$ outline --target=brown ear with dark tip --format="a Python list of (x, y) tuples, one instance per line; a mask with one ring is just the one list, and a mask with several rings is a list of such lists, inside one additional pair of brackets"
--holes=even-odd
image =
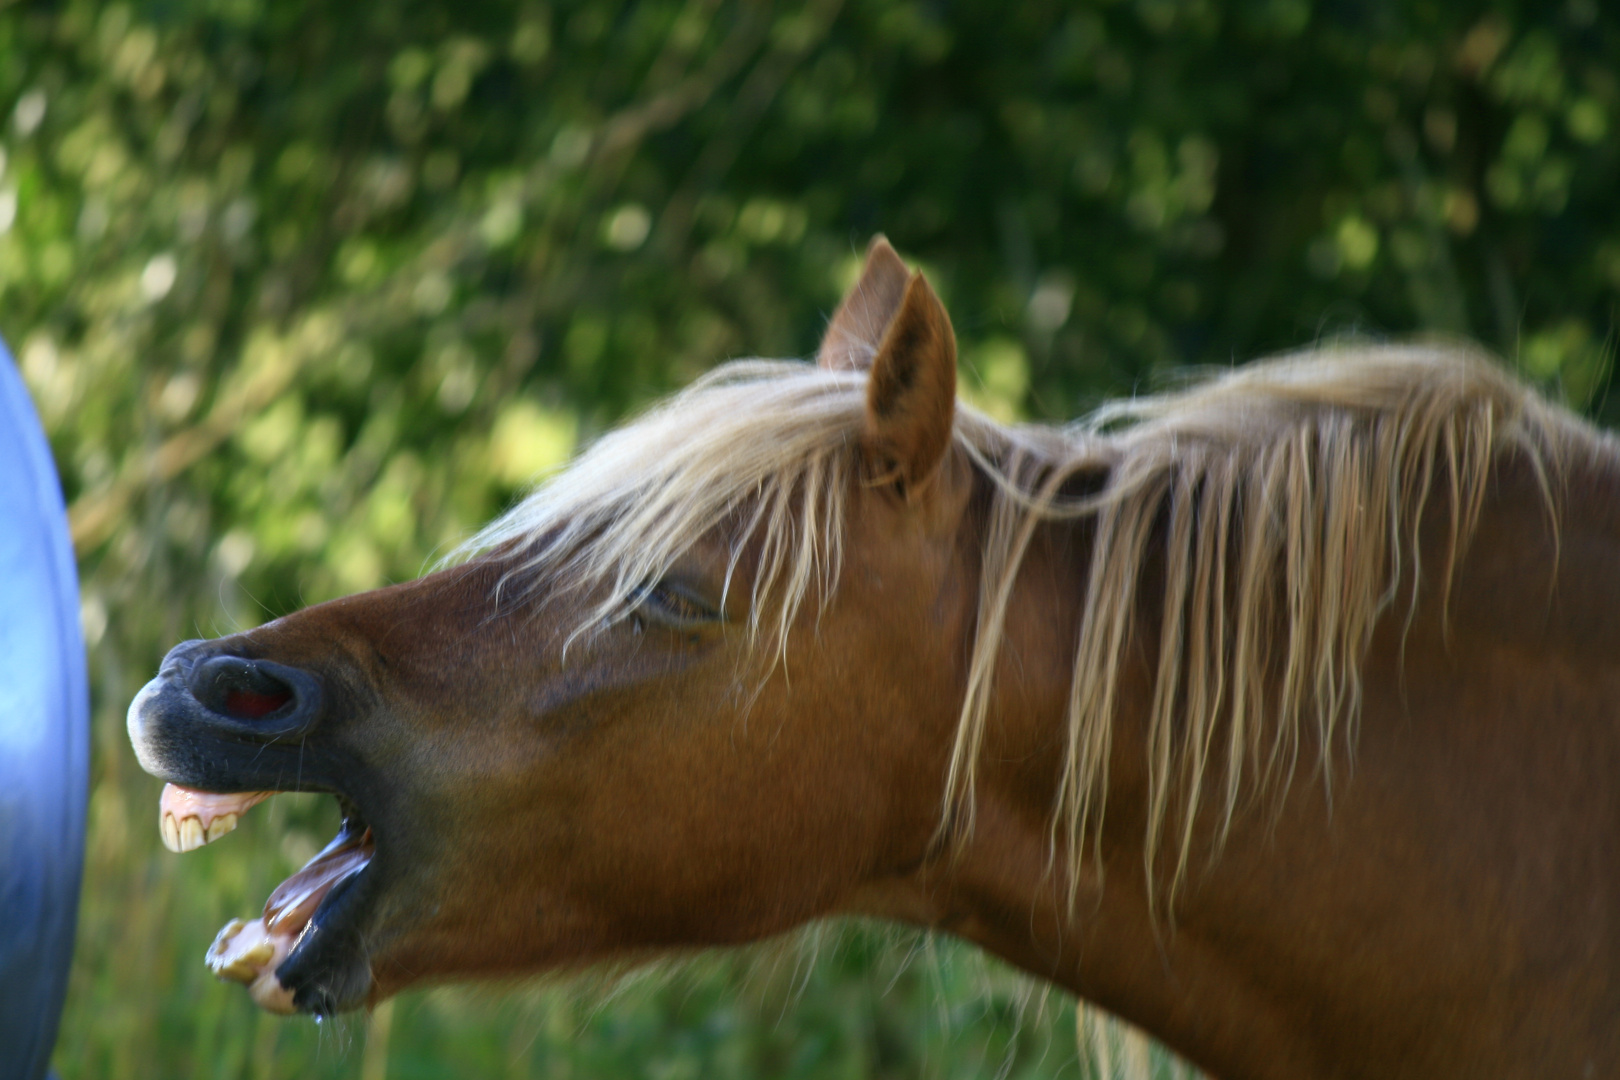
[(910, 277), (897, 310), (874, 357), (868, 383), (863, 445), (871, 464), (873, 480), (901, 483), (908, 497), (925, 488), (938, 470), (952, 439), (956, 389), (956, 344), (950, 321), (939, 299), (920, 272)]
[(860, 278), (844, 297), (828, 326), (818, 354), (818, 365), (825, 369), (841, 371), (862, 371), (870, 367), (890, 323), (900, 308), (911, 274), (885, 237), (879, 233), (869, 244)]

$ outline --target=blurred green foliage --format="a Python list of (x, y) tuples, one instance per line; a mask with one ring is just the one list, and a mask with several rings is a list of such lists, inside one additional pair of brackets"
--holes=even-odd
[(351, 4), (297, 0), (149, 0), (134, 4), (0, 2), (0, 321), (50, 431), (74, 519), (95, 683), (96, 737), (89, 865), (79, 952), (57, 1064), (65, 1077), (365, 1075), (393, 1075), (632, 1076), (1043, 1076), (1078, 1071), (1068, 1010), (1016, 1006), (1027, 986), (943, 941), (908, 963), (906, 945), (860, 928), (784, 981), (743, 957), (704, 961), (589, 1005), (568, 989), (413, 994), (380, 1018), (316, 1027), (255, 1016), (242, 993), (210, 985), (199, 958), (219, 923), (250, 910), (336, 827), (320, 800), (277, 799), (224, 844), (179, 861), (157, 847), (156, 784), (136, 769), (121, 730), (124, 705), (175, 640), (248, 626), (306, 603), (414, 575), (593, 433), (729, 355), (807, 355), (871, 233), (882, 231), (929, 272), (957, 320), (967, 394), (1000, 416), (1063, 417), (1183, 364), (1224, 364), (1333, 335), (1435, 333), (1480, 339), (1576, 406), (1612, 421), (1611, 356), (1620, 279), (1620, 22), (1594, 0), (1449, 4), (1431, 0), (1019, 0), (873, 0)]

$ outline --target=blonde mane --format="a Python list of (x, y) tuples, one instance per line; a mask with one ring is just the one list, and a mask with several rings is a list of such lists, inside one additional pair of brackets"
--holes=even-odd
[[(1294, 771), (1305, 724), (1313, 725), (1322, 776), (1331, 781), (1334, 746), (1352, 744), (1360, 693), (1358, 666), (1376, 623), (1405, 583), (1413, 605), (1422, 571), (1417, 533), (1433, 494), (1445, 501), (1450, 528), (1435, 579), (1442, 601), (1478, 520), (1496, 457), (1520, 453), (1539, 478), (1551, 512), (1563, 448), (1581, 422), (1541, 400), (1486, 359), (1451, 347), (1330, 348), (1286, 356), (1215, 375), (1178, 392), (1115, 402), (1070, 427), (1003, 426), (959, 403), (953, 441), (992, 483), (975, 637), (947, 782), (944, 820), (971, 830), (975, 781), (1007, 612), (1031, 537), (1043, 522), (1090, 519), (1094, 532), (1066, 720), (1066, 755), (1052, 823), (1054, 842), (1076, 867), (1100, 831), (1120, 684), (1143, 616), (1158, 627), (1148, 726), (1148, 825), (1145, 858), (1151, 883), (1163, 844), (1173, 858), (1172, 897), (1189, 861), (1198, 811), (1210, 801), (1223, 838), (1245, 794), (1285, 781)], [(785, 362), (745, 361), (725, 365), (629, 425), (611, 432), (470, 542), (466, 553), (521, 549), (523, 569), (544, 571), (550, 587), (591, 588), (599, 599), (578, 632), (622, 616), (639, 588), (661, 577), (698, 536), (725, 526), (738, 553), (747, 540), (759, 545), (746, 631), (775, 661), (785, 657), (788, 631), (810, 597), (826, 605), (840, 576), (846, 502), (861, 481), (859, 439), (865, 406), (865, 376)], [(1162, 560), (1162, 609), (1152, 612), (1141, 582), (1150, 560)]]

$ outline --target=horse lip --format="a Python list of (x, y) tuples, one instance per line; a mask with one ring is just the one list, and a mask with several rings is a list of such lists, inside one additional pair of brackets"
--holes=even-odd
[(294, 1005), (300, 1011), (320, 1015), (350, 1011), (363, 1005), (373, 982), (362, 924), (375, 907), (375, 895), (380, 886), (375, 853), (366, 865), (335, 883), (311, 915), (296, 944), (273, 974), (292, 993)]

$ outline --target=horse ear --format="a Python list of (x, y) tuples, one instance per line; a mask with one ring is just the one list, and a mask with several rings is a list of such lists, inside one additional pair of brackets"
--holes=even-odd
[(895, 314), (877, 350), (868, 381), (863, 443), (877, 481), (899, 481), (908, 495), (926, 486), (938, 469), (950, 444), (954, 421), (956, 386), (956, 346), (953, 330), (943, 306), (921, 273), (910, 276)]
[(841, 371), (862, 371), (870, 367), (886, 330), (899, 309), (911, 275), (884, 235), (878, 234), (869, 245), (860, 278), (844, 297), (828, 326), (818, 354), (818, 365), (825, 369)]

